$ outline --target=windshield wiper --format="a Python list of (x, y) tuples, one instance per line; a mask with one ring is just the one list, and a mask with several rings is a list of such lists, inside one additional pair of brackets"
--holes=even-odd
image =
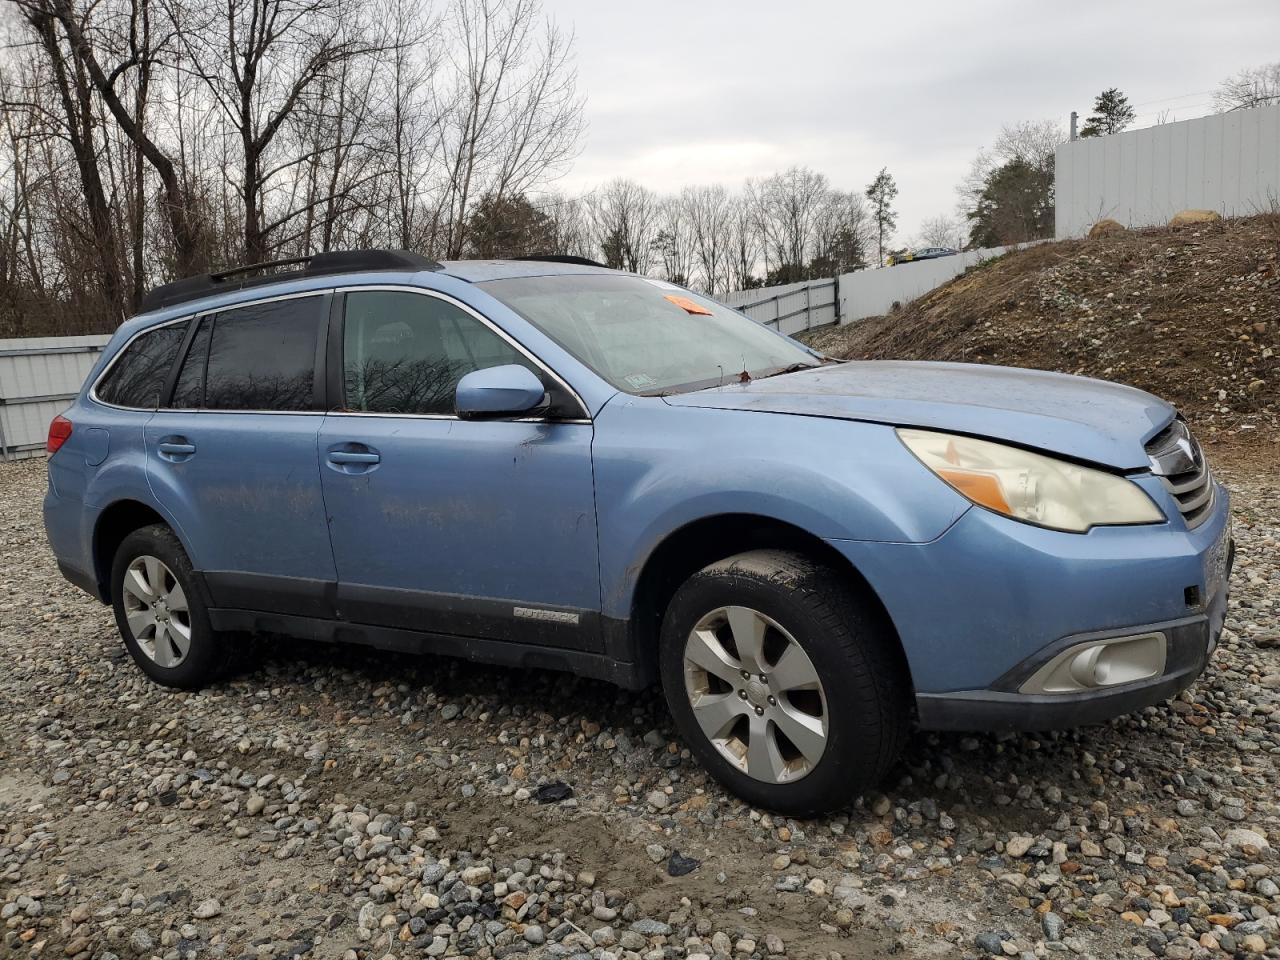
[(817, 368), (823, 364), (817, 363), (797, 362), (776, 370), (762, 374), (753, 379), (760, 379)]

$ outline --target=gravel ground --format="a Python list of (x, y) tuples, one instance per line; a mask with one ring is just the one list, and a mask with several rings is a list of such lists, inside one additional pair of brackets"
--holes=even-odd
[(44, 543), (39, 507), (45, 481), (42, 462), (0, 466), (0, 955), (96, 958), (278, 957), (359, 958), (557, 956), (612, 958), (975, 956), (1198, 957), (1280, 955), (1280, 479), (1244, 466), (1232, 474), (1239, 553), (1228, 629), (1206, 677), (1176, 701), (1098, 728), (1052, 736), (916, 736), (886, 789), (843, 814), (808, 822), (785, 821), (746, 807), (710, 782), (675, 739), (657, 692), (632, 694), (573, 678), (281, 641), (267, 660), (234, 682), (193, 695), (150, 685), (128, 660), (107, 611), (61, 580)]

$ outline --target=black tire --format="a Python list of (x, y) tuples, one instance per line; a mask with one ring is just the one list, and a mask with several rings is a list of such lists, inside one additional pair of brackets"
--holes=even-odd
[[(213, 631), (208, 614), (208, 606), (187, 554), (173, 532), (164, 525), (151, 525), (134, 531), (123, 540), (116, 552), (112, 565), (111, 596), (117, 626), (126, 647), (137, 665), (153, 680), (162, 685), (180, 689), (197, 689), (223, 678), (230, 669), (235, 651), (231, 636)], [(144, 555), (161, 561), (185, 594), (190, 632), (190, 643), (184, 659), (172, 666), (163, 666), (144, 651), (129, 626), (124, 583), (130, 564)]]
[[(909, 682), (896, 637), (872, 598), (846, 577), (802, 555), (777, 550), (755, 550), (720, 561), (696, 573), (678, 589), (664, 616), (660, 641), (660, 674), (666, 698), (681, 734), (704, 766), (731, 791), (755, 806), (802, 818), (844, 807), (883, 779), (899, 755), (910, 727)], [(686, 690), (684, 662), (685, 642), (696, 625), (713, 611), (728, 606), (749, 606), (782, 627), (808, 656), (825, 692), (826, 744), (819, 760), (798, 779), (777, 783), (754, 778), (728, 760), (701, 730)]]

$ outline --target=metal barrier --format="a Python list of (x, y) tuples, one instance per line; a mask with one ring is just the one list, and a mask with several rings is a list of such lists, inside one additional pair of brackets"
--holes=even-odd
[(1047, 241), (1033, 241), (1027, 244), (973, 250), (935, 259), (906, 262), (895, 266), (849, 272), (835, 278), (732, 292), (720, 298), (722, 302), (745, 313), (754, 320), (788, 335), (827, 324), (853, 322), (867, 317), (888, 314), (896, 304), (903, 305), (942, 285), (972, 267), (1013, 250)]
[(75, 398), (85, 378), (93, 367), (109, 339), (108, 335), (34, 338), (0, 340), (0, 460), (11, 460), (43, 454), (49, 422)]
[(840, 321), (840, 277), (730, 293), (722, 301), (758, 322), (788, 335)]

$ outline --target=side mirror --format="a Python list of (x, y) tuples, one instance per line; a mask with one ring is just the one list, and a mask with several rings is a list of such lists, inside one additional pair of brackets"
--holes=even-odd
[(526, 367), (511, 364), (474, 371), (461, 378), (456, 389), (455, 408), (460, 417), (490, 417), (526, 413), (542, 405), (546, 397), (546, 389), (540, 379)]

